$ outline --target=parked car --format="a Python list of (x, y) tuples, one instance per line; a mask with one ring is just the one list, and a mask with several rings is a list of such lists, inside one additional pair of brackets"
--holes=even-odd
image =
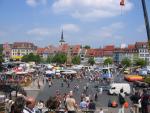
[(109, 94), (119, 94), (121, 89), (123, 89), (124, 93), (128, 95), (131, 93), (131, 88), (129, 83), (113, 83), (111, 84), (110, 85)]
[(98, 92), (101, 91), (102, 88), (102, 91), (109, 91), (110, 87), (109, 85), (96, 85), (95, 84), (94, 89), (95, 87)]
[(100, 86), (99, 85), (98, 90), (99, 92), (102, 88), (102, 91), (109, 91), (110, 87), (111, 86), (106, 85), (108, 86)]

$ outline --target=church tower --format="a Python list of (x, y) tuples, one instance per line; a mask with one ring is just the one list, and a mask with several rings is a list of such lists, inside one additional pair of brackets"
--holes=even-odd
[(60, 45), (63, 45), (65, 43), (63, 35), (63, 31), (62, 29), (61, 40), (59, 41)]

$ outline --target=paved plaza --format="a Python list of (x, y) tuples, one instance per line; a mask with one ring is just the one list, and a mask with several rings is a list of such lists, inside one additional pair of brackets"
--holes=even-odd
[[(61, 86), (62, 84), (62, 80), (60, 79), (53, 79), (53, 84), (50, 88), (48, 84), (49, 83), (44, 82), (44, 85), (41, 79), (41, 82), (40, 80), (41, 87), (42, 88), (38, 89), (36, 82), (31, 84), (31, 85), (25, 88), (26, 91), (29, 96), (35, 96), (37, 101), (42, 100), (45, 102), (47, 101), (50, 96), (55, 96), (56, 94), (56, 90), (57, 92), (58, 90), (63, 97), (64, 93), (67, 93), (72, 90), (74, 93), (74, 97), (76, 100), (76, 102), (79, 106), (80, 101), (80, 97), (83, 91), (84, 86), (88, 83), (89, 87), (87, 93), (90, 97), (90, 98), (94, 100), (94, 96), (96, 92), (97, 92), (95, 87), (93, 87), (99, 83), (95, 82), (89, 82), (88, 79), (84, 79), (80, 80), (74, 79), (71, 83), (70, 81), (70, 86), (69, 88), (65, 82), (63, 82), (63, 87)], [(103, 108), (105, 112), (106, 113), (116, 113), (118, 112), (118, 108), (114, 108), (108, 107), (108, 102), (110, 101), (114, 101), (118, 102), (118, 97), (115, 95), (107, 95), (109, 94), (105, 91), (104, 90), (102, 94), (99, 93), (98, 96), (98, 100), (94, 103), (96, 103), (97, 109), (96, 113), (98, 113), (100, 108)], [(79, 90), (74, 90), (74, 86), (78, 84), (79, 86)], [(126, 97), (126, 99), (130, 104), (130, 101), (128, 97)], [(125, 109), (126, 113), (129, 113), (129, 109)], [(78, 112), (81, 112), (79, 109)], [(45, 111), (48, 109), (43, 110)], [(117, 81), (117, 78), (116, 79)]]

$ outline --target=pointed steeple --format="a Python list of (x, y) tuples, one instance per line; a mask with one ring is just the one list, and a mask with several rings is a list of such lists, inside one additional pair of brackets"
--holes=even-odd
[(62, 29), (61, 40), (59, 41), (61, 46), (63, 44), (65, 43), (63, 35), (63, 31)]

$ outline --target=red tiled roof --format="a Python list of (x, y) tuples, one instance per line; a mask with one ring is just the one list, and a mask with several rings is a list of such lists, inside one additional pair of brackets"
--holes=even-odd
[(142, 45), (147, 44), (147, 42), (136, 42), (136, 45)]
[(59, 51), (62, 52), (67, 53), (68, 49), (69, 49), (69, 45), (67, 44), (62, 44), (64, 45), (60, 45), (58, 48)]
[(137, 51), (137, 50), (134, 45), (133, 47), (132, 45), (130, 46), (130, 45), (126, 48), (115, 48), (114, 52), (117, 53), (115, 52), (124, 53), (136, 53)]
[(115, 46), (113, 45), (108, 45), (104, 47), (103, 50), (103, 56), (112, 56), (113, 54), (114, 49), (115, 51)]
[(135, 44), (136, 48), (143, 48), (144, 46), (144, 48), (148, 46), (148, 43), (146, 42), (136, 42)]
[(115, 46), (113, 45), (108, 45), (104, 47), (104, 51), (113, 51), (115, 48)]
[(135, 49), (135, 45), (128, 45), (128, 49)]
[(74, 45), (72, 51), (73, 55), (74, 53), (78, 53), (80, 51), (81, 47), (81, 45)]
[(98, 57), (103, 55), (103, 50), (101, 49), (87, 49), (87, 51), (86, 56), (93, 57)]
[(46, 48), (37, 48), (37, 54), (41, 54), (44, 53), (45, 49)]
[(19, 48), (32, 49), (36, 49), (37, 48), (33, 43), (23, 42), (14, 42), (12, 48), (15, 48), (13, 49), (17, 48), (21, 49)]

